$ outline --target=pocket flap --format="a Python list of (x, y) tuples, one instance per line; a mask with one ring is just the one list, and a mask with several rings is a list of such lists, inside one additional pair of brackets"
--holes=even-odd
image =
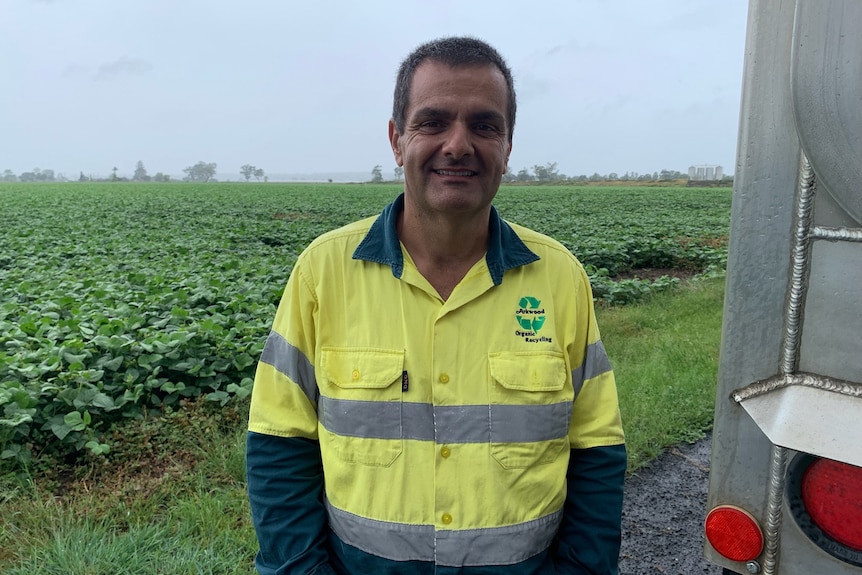
[(494, 352), (489, 355), (490, 374), (492, 378), (505, 388), (513, 390), (542, 392), (547, 391), (559, 391), (563, 389), (567, 378), (565, 359), (562, 355), (550, 352)]
[(385, 388), (400, 380), (403, 372), (404, 360), (404, 350), (324, 348), (321, 352), (321, 367), (328, 380), (338, 387), (346, 389), (365, 389)]

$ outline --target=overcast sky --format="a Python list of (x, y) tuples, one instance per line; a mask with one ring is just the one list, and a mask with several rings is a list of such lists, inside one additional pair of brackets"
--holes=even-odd
[(734, 171), (747, 8), (745, 0), (553, 0), (547, 1), (453, 0), (244, 0), (0, 0), (0, 168), (20, 173), (40, 166), (77, 178), (78, 172), (106, 176), (114, 165), (129, 176), (140, 159), (149, 171), (181, 175), (182, 169), (200, 160), (218, 163), (218, 173), (238, 173), (241, 164), (251, 163), (271, 173), (368, 172), (378, 163), (388, 172), (395, 166), (386, 135), (396, 68), (408, 51), (428, 39), (449, 35), (472, 35), (487, 40), (504, 55), (514, 72), (518, 102), (518, 115), (510, 166), (513, 170), (553, 162), (567, 175), (686, 170), (692, 164), (717, 164)]

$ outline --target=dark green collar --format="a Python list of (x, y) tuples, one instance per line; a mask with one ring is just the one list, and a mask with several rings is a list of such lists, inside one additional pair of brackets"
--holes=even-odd
[[(404, 208), (404, 196), (402, 192), (391, 204), (387, 205), (353, 253), (353, 259), (369, 261), (389, 265), (395, 278), (400, 278), (403, 272), (403, 257), (396, 229), (397, 218)], [(489, 224), (489, 238), (486, 256), (486, 262), (494, 285), (501, 284), (505, 271), (537, 261), (539, 257), (528, 248), (509, 225), (499, 215), (492, 205)]]

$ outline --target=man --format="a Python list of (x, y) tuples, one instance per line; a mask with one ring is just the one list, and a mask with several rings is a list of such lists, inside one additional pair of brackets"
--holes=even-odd
[(501, 219), (491, 205), (510, 157), (516, 105), (511, 72), (494, 48), (472, 38), (448, 38), (421, 45), (400, 65), (389, 136), (396, 163), (404, 168), (405, 190), (382, 214), (322, 235), (305, 250), (294, 267), (259, 364), (252, 397), (247, 448), (248, 489), (260, 550), (255, 563), (261, 574), (617, 574), (623, 482), (626, 458), (613, 375), (596, 327), (589, 283), (582, 267), (561, 243)]

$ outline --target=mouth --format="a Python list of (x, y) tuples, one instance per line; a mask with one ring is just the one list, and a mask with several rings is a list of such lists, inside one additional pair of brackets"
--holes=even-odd
[(477, 174), (475, 171), (462, 169), (461, 170), (443, 169), (434, 169), (434, 173), (444, 176), (448, 176), (467, 177), (474, 176)]

